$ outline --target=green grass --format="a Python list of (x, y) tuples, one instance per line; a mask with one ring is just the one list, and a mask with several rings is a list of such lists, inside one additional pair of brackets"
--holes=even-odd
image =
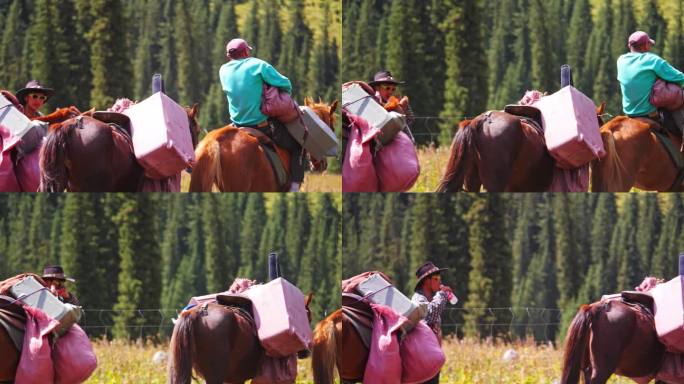
[(409, 192), (434, 192), (437, 188), (443, 171), (448, 161), (450, 152), (448, 146), (444, 146), (440, 147), (420, 147), (418, 150), (418, 157), (421, 170), (420, 175), (414, 186)]
[[(130, 383), (162, 384), (167, 382), (167, 369), (166, 362), (159, 364), (155, 364), (152, 359), (157, 350), (167, 352), (168, 348), (167, 344), (157, 345), (150, 343), (133, 343), (118, 341), (109, 342), (105, 340), (99, 340), (93, 343), (94, 349), (98, 359), (98, 367), (86, 383), (124, 384)], [(311, 359), (298, 360), (298, 371), (297, 384), (313, 383), (313, 377), (311, 371)]]
[[(303, 183), (301, 189), (302, 192), (342, 192), (342, 178), (341, 174), (331, 173), (326, 172), (322, 173), (315, 173), (307, 172)], [(186, 192), (189, 190), (190, 176), (187, 172), (183, 171), (181, 175), (181, 191)]]

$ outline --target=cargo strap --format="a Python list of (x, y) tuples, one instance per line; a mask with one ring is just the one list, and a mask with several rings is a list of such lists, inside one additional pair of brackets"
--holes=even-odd
[(280, 157), (275, 149), (276, 146), (272, 139), (263, 132), (258, 129), (249, 127), (238, 127), (242, 130), (257, 139), (267, 158), (274, 172), (279, 189), (284, 189), (288, 181), (288, 174)]
[(676, 191), (681, 184), (684, 179), (684, 159), (681, 153), (675, 146), (671, 139), (665, 134), (656, 129), (651, 129), (651, 131), (661, 143), (663, 145), (674, 164), (677, 169), (677, 175), (674, 181), (670, 187), (669, 191)]

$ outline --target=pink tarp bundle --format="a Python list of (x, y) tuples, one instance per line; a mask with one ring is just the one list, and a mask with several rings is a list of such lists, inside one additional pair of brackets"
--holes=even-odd
[(649, 291), (653, 297), (654, 301), (654, 317), (656, 330), (660, 341), (667, 347), (668, 351), (679, 353), (684, 353), (684, 289), (683, 276), (679, 276), (669, 281), (658, 285)]
[(374, 317), (371, 346), (364, 374), (364, 383), (393, 384), (398, 383), (409, 384), (420, 383), (428, 380), (438, 373), (445, 361), (445, 356), (441, 349), (438, 339), (425, 323), (421, 321), (400, 343), (397, 333), (408, 320), (387, 306), (375, 304), (370, 304), (374, 312)]
[(343, 163), (343, 192), (375, 192), (379, 190), (379, 186), (371, 149), (371, 140), (380, 133), (379, 129), (370, 125), (367, 121), (359, 116), (348, 114), (351, 121), (351, 128), (347, 143), (346, 154)]
[(371, 140), (380, 133), (379, 129), (371, 125), (360, 116), (348, 114), (351, 124), (343, 166), (343, 192), (405, 192), (411, 188), (420, 174), (420, 169), (416, 150), (410, 138), (403, 132), (399, 132), (391, 142), (379, 150), (374, 158), (371, 152)]
[(78, 325), (74, 325), (56, 341), (52, 349), (47, 336), (60, 324), (55, 320), (49, 317), (41, 310), (28, 306), (24, 306), (27, 318), (24, 339), (24, 347), (22, 351), (14, 383), (21, 384), (41, 384), (45, 383), (68, 384), (84, 383), (97, 367), (97, 360), (87, 335)]
[(274, 87), (264, 83), (262, 93), (262, 100), (261, 111), (264, 115), (275, 118), (283, 123), (288, 123), (297, 119), (300, 115), (300, 111), (298, 105), (289, 93), (276, 87)]
[(379, 181), (380, 192), (403, 192), (407, 191), (414, 185), (420, 174), (420, 167), (415, 146), (411, 140), (405, 132), (400, 131), (391, 142), (379, 150), (375, 159), (375, 166)]
[(0, 192), (21, 192), (21, 188), (16, 176), (14, 166), (11, 157), (11, 151), (18, 142), (18, 138), (12, 136), (10, 130), (0, 124), (0, 144), (2, 144), (0, 148)]

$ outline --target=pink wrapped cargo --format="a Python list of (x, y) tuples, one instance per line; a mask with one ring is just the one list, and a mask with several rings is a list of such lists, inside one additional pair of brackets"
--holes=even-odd
[(669, 281), (658, 285), (650, 291), (654, 299), (655, 325), (660, 341), (666, 346), (669, 351), (679, 353), (684, 353), (684, 311), (683, 276), (679, 276)]
[(307, 314), (304, 295), (298, 288), (283, 278), (278, 278), (265, 284), (253, 286), (241, 294), (251, 299), (253, 306), (253, 312), (257, 328), (259, 339), (267, 354), (274, 357), (286, 357), (309, 347), (312, 340), (312, 333)]
[(130, 118), (134, 149), (136, 157), (145, 169), (148, 176), (152, 178), (159, 179), (170, 177), (180, 172), (194, 161), (194, 151), (190, 134), (188, 117), (186, 111), (164, 93), (159, 92), (138, 103), (133, 105), (123, 112)]
[(560, 168), (575, 168), (586, 164), (596, 157), (602, 157), (605, 153), (600, 135), (598, 121), (596, 114), (596, 107), (593, 101), (572, 86), (567, 86), (549, 96), (543, 97), (533, 105), (542, 111), (542, 122), (545, 134), (546, 145), (551, 154), (557, 161)]

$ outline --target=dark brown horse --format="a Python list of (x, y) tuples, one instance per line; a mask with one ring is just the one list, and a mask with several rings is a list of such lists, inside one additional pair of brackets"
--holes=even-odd
[(653, 318), (634, 308), (617, 300), (612, 300), (582, 306), (569, 327), (565, 344), (561, 383), (566, 384), (578, 383), (581, 374), (585, 384), (605, 384), (612, 374), (635, 378), (654, 377), (660, 366), (665, 349), (658, 339), (653, 322)]
[[(144, 175), (143, 169), (136, 160), (129, 136), (105, 123), (88, 116), (81, 116), (64, 121), (62, 124), (52, 126), (43, 145), (40, 157), (41, 179), (40, 192), (60, 192), (65, 190), (76, 192), (135, 192), (140, 190)], [(193, 145), (196, 145), (199, 132), (199, 125), (197, 121), (197, 104), (190, 108), (186, 108)]]
[(4, 327), (0, 326), (0, 356), (3, 356), (0, 360), (0, 383), (6, 383), (4, 382), (12, 383), (14, 380), (20, 356), (20, 352), (16, 348)]
[[(471, 192), (478, 192), (482, 187), (489, 192), (543, 192), (548, 190), (553, 181), (555, 162), (547, 150), (543, 134), (529, 124), (523, 124), (518, 116), (499, 111), (491, 111), (480, 115), (471, 120), (466, 120), (461, 122), (452, 142), (450, 152), (450, 157), (436, 192), (455, 192), (464, 189)], [(599, 120), (605, 104), (601, 104), (596, 110)]]
[[(197, 164), (193, 169), (189, 192), (210, 192), (215, 185), (220, 192), (274, 192), (279, 190), (278, 182), (267, 157), (257, 138), (232, 125), (210, 131), (199, 144), (196, 150)], [(335, 101), (329, 105), (325, 103), (314, 103), (312, 99), (306, 98), (305, 105), (310, 107), (329, 127), (333, 128), (335, 124), (335, 111), (339, 102)], [(277, 148), (278, 155), (289, 175), (290, 155), (286, 150)]]
[[(257, 336), (255, 325), (240, 309), (217, 304), (209, 304), (205, 307), (196, 307), (180, 315), (174, 329), (170, 345), (171, 357), (169, 367), (169, 384), (187, 384), (191, 382), (193, 369), (209, 384), (232, 383), (243, 383), (256, 375), (265, 354)], [(305, 305), (308, 311), (312, 294), (308, 294)]]
[(351, 323), (341, 310), (337, 310), (325, 319), (318, 323), (314, 331), (314, 340), (312, 350), (312, 362), (315, 384), (332, 384), (335, 380), (334, 373), (336, 368), (343, 383), (353, 383), (363, 381), (364, 374), (369, 352)]
[[(657, 123), (649, 119), (643, 118), (631, 118), (624, 116), (620, 116), (613, 119), (601, 127), (601, 135), (606, 153), (603, 158), (593, 161), (591, 165), (592, 191), (603, 192), (625, 192), (634, 187), (644, 190), (659, 191), (680, 191), (684, 190), (681, 184), (672, 188), (678, 173), (678, 169), (662, 143), (652, 131), (659, 127)], [(668, 132), (668, 136), (677, 149), (681, 148), (681, 137)]]

